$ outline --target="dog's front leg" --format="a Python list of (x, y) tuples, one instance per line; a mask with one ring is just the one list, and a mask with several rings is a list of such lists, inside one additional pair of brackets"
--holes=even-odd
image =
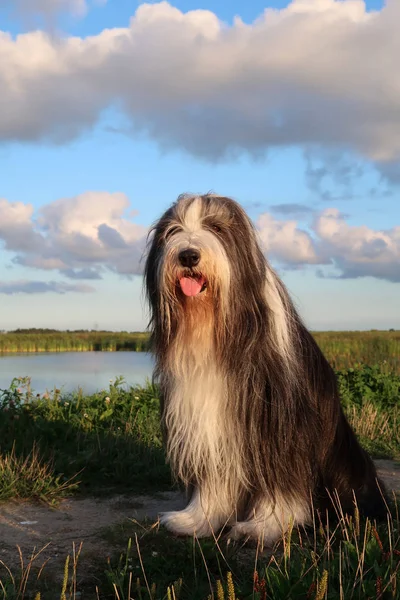
[(210, 501), (211, 495), (204, 489), (200, 488), (196, 488), (188, 505), (184, 510), (167, 512), (160, 515), (160, 523), (177, 535), (194, 535), (199, 538), (217, 535), (218, 530), (229, 520), (229, 508), (222, 503), (220, 497)]
[(247, 520), (237, 522), (233, 525), (228, 538), (235, 540), (242, 538), (252, 539), (258, 541), (262, 547), (274, 544), (291, 526), (299, 526), (307, 524), (310, 520), (310, 509), (305, 499), (286, 499), (277, 495), (274, 503), (270, 498), (266, 497), (258, 500), (257, 504), (249, 511)]

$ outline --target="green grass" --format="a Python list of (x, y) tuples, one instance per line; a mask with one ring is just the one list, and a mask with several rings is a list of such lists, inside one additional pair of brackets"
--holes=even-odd
[[(150, 384), (146, 387), (124, 387), (122, 379), (118, 379), (105, 390), (87, 397), (80, 392), (61, 396), (58, 389), (44, 396), (36, 395), (30, 388), (29, 378), (14, 379), (9, 389), (0, 391), (0, 457), (12, 452), (23, 462), (34, 446), (43, 461), (51, 464), (56, 476), (64, 481), (77, 477), (80, 481), (78, 490), (83, 493), (101, 493), (104, 489), (108, 491), (145, 491), (168, 488), (171, 484), (170, 473), (164, 459), (159, 422), (159, 402), (156, 389)], [(2, 485), (0, 481), (0, 500), (2, 496)]]
[[(397, 509), (393, 507), (391, 520), (377, 530), (370, 524), (358, 520), (350, 521), (340, 516), (336, 524), (317, 523), (308, 531), (293, 532), (272, 554), (228, 542), (222, 537), (217, 540), (176, 539), (161, 528), (127, 522), (103, 532), (110, 558), (99, 555), (96, 559), (98, 574), (98, 597), (94, 585), (85, 591), (85, 598), (125, 599), (135, 598), (205, 600), (209, 598), (246, 600), (293, 599), (373, 599), (400, 598), (400, 530)], [(160, 431), (158, 389), (152, 386), (127, 388), (119, 378), (105, 390), (86, 397), (80, 392), (62, 396), (58, 389), (44, 396), (38, 396), (31, 390), (29, 378), (13, 380), (9, 388), (0, 392), (0, 500), (23, 498), (40, 500), (53, 504), (67, 494), (109, 494), (114, 492), (141, 493), (171, 489), (171, 475), (165, 463)], [(386, 363), (380, 366), (357, 365), (338, 371), (338, 379), (345, 410), (362, 443), (374, 456), (400, 458), (400, 376), (391, 370)], [(40, 553), (22, 560), (21, 567), (12, 571), (0, 560), (0, 600), (36, 598), (39, 591), (42, 598), (80, 598), (75, 594), (85, 587), (85, 568), (81, 575), (77, 551), (70, 558), (63, 578), (62, 568), (56, 578), (49, 564), (44, 564)]]
[(400, 376), (390, 372), (387, 363), (371, 367), (364, 365), (356, 365), (355, 367), (339, 371), (337, 375), (342, 403), (349, 420), (364, 447), (376, 458), (398, 458), (400, 454)]

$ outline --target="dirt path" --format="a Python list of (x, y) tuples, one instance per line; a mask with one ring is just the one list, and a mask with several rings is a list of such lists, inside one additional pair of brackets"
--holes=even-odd
[[(136, 496), (120, 495), (104, 498), (65, 499), (57, 508), (24, 502), (10, 502), (0, 507), (0, 560), (15, 573), (15, 569), (20, 569), (21, 562), (18, 546), (26, 566), (31, 557), (40, 550), (40, 555), (33, 561), (37, 567), (48, 561), (46, 571), (51, 570), (57, 580), (62, 578), (64, 562), (68, 554), (72, 554), (73, 544), (78, 548), (83, 541), (82, 551), (79, 560), (80, 572), (84, 571), (85, 582), (95, 579), (99, 568), (99, 563), (105, 566), (107, 557), (114, 551), (114, 547), (107, 541), (106, 531), (129, 520), (142, 521), (146, 519), (156, 521), (160, 512), (183, 508), (185, 498), (178, 492), (167, 492), (151, 496)], [(126, 547), (126, 535), (119, 546), (120, 552)], [(0, 580), (4, 573), (0, 567)]]
[(381, 459), (374, 461), (379, 475), (382, 479), (387, 487), (389, 491), (393, 491), (399, 495), (400, 493), (400, 463), (394, 461)]
[[(62, 574), (62, 566), (68, 553), (71, 553), (73, 543), (84, 543), (79, 565), (84, 565), (85, 575), (90, 578), (91, 565), (93, 568), (93, 578), (100, 561), (105, 565), (105, 559), (113, 549), (104, 537), (104, 530), (122, 523), (128, 519), (140, 521), (146, 519), (156, 521), (159, 513), (168, 510), (180, 509), (184, 504), (184, 498), (177, 492), (170, 492), (151, 496), (115, 496), (110, 498), (92, 499), (69, 499), (64, 501), (55, 509), (41, 505), (17, 502), (8, 503), (0, 507), (0, 559), (12, 570), (21, 565), (17, 547), (21, 548), (22, 555), (27, 563), (34, 549), (42, 551), (36, 562), (40, 564), (49, 559), (54, 571)], [(388, 460), (377, 460), (376, 464), (380, 475), (390, 490), (400, 493), (400, 465)], [(128, 540), (121, 538), (121, 551)], [(0, 578), (4, 573), (0, 571)]]

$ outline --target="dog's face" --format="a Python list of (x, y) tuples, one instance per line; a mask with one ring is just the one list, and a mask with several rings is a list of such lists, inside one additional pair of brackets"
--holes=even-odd
[(204, 196), (183, 196), (162, 216), (154, 229), (152, 243), (146, 265), (146, 278), (149, 295), (158, 292), (167, 297), (169, 301), (177, 301), (182, 303), (199, 302), (219, 298), (220, 302), (229, 300), (229, 293), (240, 293), (242, 288), (246, 286), (246, 280), (252, 279), (262, 263), (261, 253), (256, 242), (253, 228), (246, 214), (238, 204), (229, 198), (208, 195)]

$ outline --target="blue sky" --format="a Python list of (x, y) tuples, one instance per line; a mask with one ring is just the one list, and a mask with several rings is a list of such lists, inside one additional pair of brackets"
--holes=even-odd
[(214, 191), (234, 197), (245, 207), (258, 228), (265, 252), (284, 280), (307, 324), (314, 329), (343, 329), (400, 328), (400, 144), (398, 66), (400, 7), (396, 0), (387, 2), (350, 0), (295, 0), (291, 2), (202, 2), (195, 0), (146, 5), (120, 0), (84, 3), (80, 0), (20, 0), (1, 3), (0, 16), (0, 41), (0, 230), (1, 249), (0, 290), (2, 305), (1, 329), (35, 326), (143, 330), (147, 321), (141, 293), (141, 254), (147, 228), (180, 193)]

